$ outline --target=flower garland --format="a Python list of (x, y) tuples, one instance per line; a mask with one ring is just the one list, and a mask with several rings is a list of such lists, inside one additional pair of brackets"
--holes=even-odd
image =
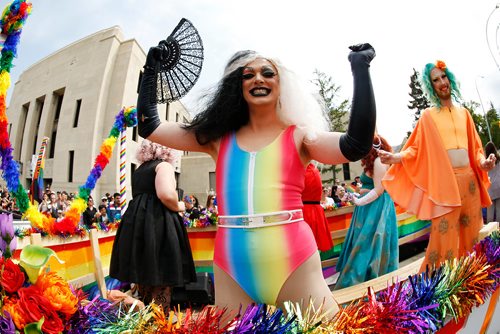
[(337, 202), (339, 203), (335, 203), (332, 205), (327, 205), (323, 207), (324, 209), (324, 211), (334, 211), (340, 208), (353, 206), (354, 205), (350, 202)]
[(65, 281), (55, 273), (43, 269), (51, 256), (56, 256), (53, 250), (37, 246), (29, 245), (21, 251), (20, 262), (8, 257), (0, 257), (0, 296), (1, 300), (0, 323), (0, 328), (4, 334), (15, 334), (16, 330), (22, 330), (26, 333), (44, 333), (55, 334), (60, 333), (68, 329), (68, 320), (72, 318), (78, 309), (80, 303), (86, 299), (83, 293), (75, 290)]
[(218, 221), (218, 216), (216, 212), (212, 209), (204, 208), (200, 210), (198, 218), (190, 218), (191, 214), (188, 212), (184, 212), (183, 217), (183, 224), (188, 228), (202, 228), (212, 226), (216, 226)]

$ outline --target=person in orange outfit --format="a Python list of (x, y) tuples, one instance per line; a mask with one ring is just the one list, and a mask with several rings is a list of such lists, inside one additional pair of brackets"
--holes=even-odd
[(304, 205), (302, 209), (303, 213), (303, 217), (306, 222), (311, 228), (319, 250), (322, 251), (327, 251), (333, 247), (333, 243), (326, 216), (323, 208), (320, 203), (322, 194), (322, 183), (320, 173), (316, 166), (312, 163), (309, 163), (306, 169), (304, 182), (305, 186), (302, 192), (302, 201)]
[(437, 266), (446, 260), (465, 255), (478, 240), (479, 231), (483, 224), (481, 207), (489, 206), (491, 201), (487, 191), (490, 184), (487, 172), (494, 167), (496, 158), (492, 153), (486, 158), (483, 153), (482, 144), (469, 111), (455, 103), (461, 99), (458, 81), (443, 61), (426, 64), (421, 77), (422, 88), (433, 106), (424, 111), (415, 128), (401, 152), (396, 154), (380, 150), (378, 155), (383, 163), (393, 164), (384, 177), (382, 183), (395, 202), (422, 220), (432, 220), (429, 242), (421, 271), (425, 270), (427, 265)]

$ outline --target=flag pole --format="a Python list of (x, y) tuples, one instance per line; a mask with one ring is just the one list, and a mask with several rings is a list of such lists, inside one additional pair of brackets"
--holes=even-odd
[[(44, 137), (41, 144), (34, 172), (33, 173), (29, 196), (30, 200), (31, 203), (35, 203), (33, 202), (38, 198), (34, 198), (35, 188), (39, 182), (39, 178), (41, 170), (42, 170), (42, 183), (43, 181), (43, 168), (46, 148), (48, 143), (49, 138), (48, 137)], [(37, 196), (40, 196), (39, 192)], [(38, 200), (40, 199), (39, 197)]]

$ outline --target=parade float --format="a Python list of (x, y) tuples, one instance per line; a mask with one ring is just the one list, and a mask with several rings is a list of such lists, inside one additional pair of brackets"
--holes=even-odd
[[(12, 223), (12, 216), (2, 214), (0, 234), (2, 254), (0, 261), (0, 329), (2, 333), (137, 333), (423, 333), (431, 332), (452, 333), (475, 333), (498, 329), (500, 316), (498, 309), (500, 274), (500, 235), (497, 223), (488, 223), (481, 232), (481, 239), (467, 256), (449, 261), (438, 268), (422, 273), (418, 273), (422, 257), (394, 272), (356, 286), (333, 292), (341, 308), (331, 320), (324, 309), (314, 309), (306, 300), (300, 303), (286, 303), (285, 310), (265, 305), (244, 305), (238, 310), (229, 310), (207, 305), (198, 309), (187, 307), (164, 311), (153, 303), (142, 309), (138, 308), (137, 303), (127, 304), (106, 299), (111, 294), (105, 280), (107, 273), (115, 230), (82, 229), (78, 223), (89, 195), (107, 164), (118, 136), (125, 126), (133, 126), (136, 120), (134, 108), (124, 108), (118, 115), (109, 136), (104, 142), (86, 183), (82, 185), (65, 218), (59, 221), (39, 213), (35, 204), (31, 202), (19, 181), (18, 167), (12, 159), (12, 149), (7, 133), (7, 119), (5, 113), (5, 95), (10, 82), (9, 73), (24, 22), (31, 10), (31, 3), (16, 0), (4, 10), (1, 22), (2, 34), (6, 35), (0, 66), (0, 146), (2, 175), (10, 192), (16, 199), (25, 220), (15, 224), (17, 236)], [(211, 271), (216, 224), (206, 224), (202, 227), (195, 222), (187, 229), (198, 271)], [(351, 218), (353, 207), (332, 209), (327, 215), (335, 246), (323, 255), (323, 265), (327, 277), (329, 268), (333, 267)], [(401, 245), (428, 234), (429, 224), (403, 212), (397, 212)], [(84, 288), (96, 284), (100, 293), (91, 298)]]

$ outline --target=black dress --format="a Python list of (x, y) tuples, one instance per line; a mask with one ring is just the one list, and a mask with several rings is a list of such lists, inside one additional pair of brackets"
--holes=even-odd
[(155, 191), (155, 168), (161, 161), (156, 160), (143, 163), (133, 174), (132, 183), (132, 192), (133, 198), (123, 216), (115, 237), (112, 253), (110, 268), (110, 276), (124, 282), (153, 286), (182, 286), (187, 283), (196, 281), (196, 274), (190, 246), (186, 229), (179, 214), (170, 210), (162, 204)]

